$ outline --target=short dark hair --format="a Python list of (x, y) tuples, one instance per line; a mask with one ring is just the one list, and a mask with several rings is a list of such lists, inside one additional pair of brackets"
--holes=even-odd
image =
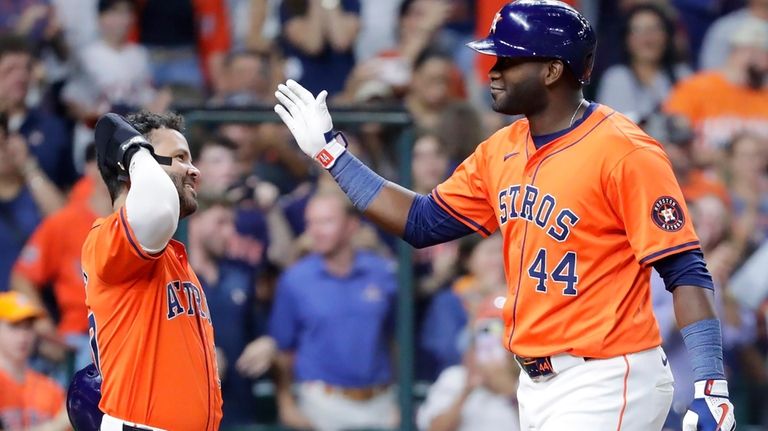
[[(183, 132), (184, 128), (184, 120), (182, 116), (172, 112), (160, 114), (144, 111), (140, 111), (126, 117), (126, 120), (139, 132), (146, 138), (149, 139), (149, 135), (152, 131), (165, 128)], [(124, 183), (119, 178), (119, 173), (117, 167), (112, 167), (99, 165), (99, 171), (109, 191), (113, 203), (124, 187)]]
[(1, 58), (8, 54), (27, 54), (31, 56), (33, 55), (33, 50), (27, 39), (13, 34), (0, 34), (0, 58)]
[(133, 0), (99, 0), (97, 7), (98, 14), (104, 13), (112, 9), (116, 5), (122, 3), (128, 3), (130, 7), (135, 7), (135, 4)]

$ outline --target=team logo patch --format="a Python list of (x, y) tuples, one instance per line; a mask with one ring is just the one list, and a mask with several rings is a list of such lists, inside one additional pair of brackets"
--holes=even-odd
[(669, 232), (674, 232), (679, 230), (685, 225), (685, 217), (682, 208), (675, 198), (665, 196), (656, 200), (653, 205), (651, 213), (651, 217), (654, 223), (660, 228)]

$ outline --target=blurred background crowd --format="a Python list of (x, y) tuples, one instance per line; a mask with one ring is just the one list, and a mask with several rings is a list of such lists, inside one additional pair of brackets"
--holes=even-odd
[[(359, 112), (404, 111), (410, 115), (411, 154), (397, 154), (402, 128), (366, 120), (341, 125), (352, 152), (390, 180), (403, 180), (401, 159), (410, 160), (410, 181), (415, 192), (430, 193), (485, 137), (514, 120), (491, 111), (486, 75), (494, 60), (463, 47), (471, 39), (484, 36), (503, 0), (1, 0), (0, 13), (0, 247), (0, 430), (68, 429), (61, 410), (70, 374), (90, 361), (89, 329), (79, 257), (80, 247), (93, 221), (111, 212), (111, 201), (95, 167), (92, 126), (102, 113), (137, 111), (270, 112), (277, 83), (293, 77), (313, 92), (328, 90), (332, 110)], [(274, 115), (267, 121), (233, 120), (206, 124), (204, 115), (186, 129), (196, 165), (201, 170), (200, 209), (179, 231), (204, 288), (213, 319), (224, 400), (224, 429), (257, 429), (277, 424), (296, 429), (393, 429), (401, 422), (394, 383), (403, 367), (415, 367), (417, 407), (413, 420), (421, 431), (517, 430), (515, 390), (517, 369), (498, 342), (505, 285), (500, 236), (471, 237), (413, 252), (415, 319), (413, 364), (398, 364), (394, 336), (398, 323), (397, 241), (357, 216), (331, 179), (303, 155)], [(585, 96), (626, 114), (664, 145), (681, 185), (717, 288), (716, 298), (723, 329), (726, 368), (740, 429), (768, 431), (768, 0), (571, 0), (590, 20), (599, 35), (595, 69)], [(668, 430), (676, 430), (693, 390), (689, 361), (674, 321), (671, 296), (654, 274), (653, 302), (677, 383)]]

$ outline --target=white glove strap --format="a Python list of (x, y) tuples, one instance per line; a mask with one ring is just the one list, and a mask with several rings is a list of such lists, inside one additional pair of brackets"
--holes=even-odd
[(727, 382), (726, 380), (706, 380), (694, 382), (695, 398), (703, 398), (707, 396), (729, 397)]
[(326, 169), (330, 169), (335, 163), (338, 157), (346, 151), (346, 147), (340, 143), (334, 138), (324, 146), (322, 150), (313, 157)]

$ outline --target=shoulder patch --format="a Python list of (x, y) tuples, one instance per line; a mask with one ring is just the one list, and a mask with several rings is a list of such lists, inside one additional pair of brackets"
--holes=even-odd
[(681, 207), (677, 200), (669, 196), (664, 196), (657, 199), (654, 203), (651, 210), (651, 217), (655, 225), (664, 231), (673, 232), (679, 231), (685, 224), (685, 216)]

